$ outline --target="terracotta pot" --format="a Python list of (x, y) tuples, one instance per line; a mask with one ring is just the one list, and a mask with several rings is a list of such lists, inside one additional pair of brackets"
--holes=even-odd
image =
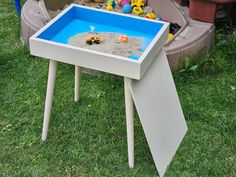
[(216, 11), (222, 7), (223, 7), (224, 4), (229, 3), (236, 2), (236, 0), (190, 0), (189, 9), (189, 16), (194, 19), (201, 21), (212, 23), (215, 21), (216, 13)]
[(189, 16), (194, 19), (201, 21), (212, 23), (214, 22), (217, 8), (217, 4), (215, 3), (202, 1), (200, 0), (190, 0), (189, 11)]

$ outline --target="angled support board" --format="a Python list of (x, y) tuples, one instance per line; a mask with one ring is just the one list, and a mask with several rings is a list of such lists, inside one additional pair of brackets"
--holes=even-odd
[(134, 80), (130, 83), (130, 87), (131, 91), (143, 129), (157, 169), (161, 177), (164, 176), (165, 172), (180, 144), (187, 130), (187, 127), (180, 103), (175, 86), (166, 56), (165, 51), (162, 49), (154, 61), (141, 80)]

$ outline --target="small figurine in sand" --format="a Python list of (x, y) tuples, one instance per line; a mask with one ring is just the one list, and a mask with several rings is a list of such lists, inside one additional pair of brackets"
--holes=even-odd
[(90, 28), (90, 33), (89, 31), (90, 36), (86, 37), (86, 43), (89, 45), (95, 44), (99, 44), (103, 42), (105, 40), (101, 38), (103, 37), (98, 36), (98, 33), (95, 32), (95, 27), (91, 25)]
[(94, 26), (90, 26), (90, 32), (88, 33), (92, 34), (96, 34), (95, 29), (95, 27)]
[(99, 44), (103, 42), (103, 39), (99, 36), (90, 36), (86, 38), (86, 43), (89, 45), (95, 44)]
[(123, 34), (122, 33), (119, 37), (119, 41), (122, 43), (128, 43), (128, 36)]

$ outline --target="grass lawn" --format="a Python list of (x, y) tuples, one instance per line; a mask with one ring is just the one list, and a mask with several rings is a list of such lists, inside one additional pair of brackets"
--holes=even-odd
[[(73, 101), (73, 88), (74, 66), (59, 64), (52, 114), (50, 125), (48, 142), (41, 143), (41, 134), (47, 78), (48, 61), (31, 56), (27, 48), (20, 43), (19, 38), (20, 21), (15, 14), (13, 4), (8, 1), (0, 1), (0, 177), (14, 176), (18, 177), (29, 176), (55, 177), (62, 176), (111, 177), (149, 177), (158, 176), (143, 133), (138, 117), (135, 117), (135, 169), (129, 169), (127, 163), (126, 127), (125, 123), (124, 104), (123, 81), (122, 77), (113, 76), (108, 74), (100, 73), (94, 75), (82, 74), (81, 100), (78, 104)], [(192, 64), (199, 67), (193, 71), (188, 67), (184, 72), (177, 71), (173, 73), (189, 129), (183, 142), (167, 171), (166, 177), (236, 177), (236, 171), (236, 35), (236, 29), (217, 34), (216, 46), (213, 52)]]

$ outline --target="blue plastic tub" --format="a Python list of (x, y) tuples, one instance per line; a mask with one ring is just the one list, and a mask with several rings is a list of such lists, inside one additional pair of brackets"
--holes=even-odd
[[(141, 51), (144, 52), (147, 47), (157, 34), (164, 25), (161, 23), (156, 23), (144, 20), (138, 18), (134, 18), (101, 11), (96, 11), (80, 7), (74, 7), (66, 13), (42, 33), (37, 37), (39, 38), (47, 40), (64, 44), (68, 44), (68, 39), (77, 34), (81, 33), (85, 33), (90, 31), (91, 26), (95, 27), (95, 32), (112, 32), (116, 33), (125, 34), (131, 37), (141, 38), (143, 42), (141, 47)], [(128, 57), (137, 60), (138, 59), (137, 55)]]

